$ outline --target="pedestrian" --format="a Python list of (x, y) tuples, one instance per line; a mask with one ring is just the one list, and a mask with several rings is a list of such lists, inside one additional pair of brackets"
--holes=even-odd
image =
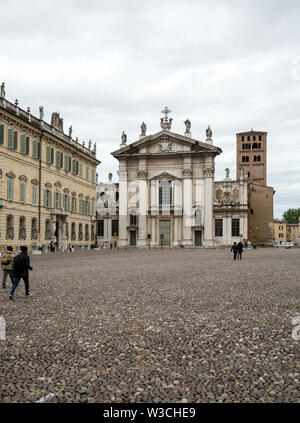
[(8, 274), (10, 278), (13, 285), (13, 278), (12, 274), (13, 270), (13, 260), (15, 256), (13, 252), (13, 248), (11, 246), (7, 246), (6, 251), (3, 255), (1, 261), (1, 267), (3, 271), (3, 273), (2, 288), (5, 289), (6, 287), (6, 283)]
[(237, 246), (238, 246), (238, 259), (242, 260), (243, 248), (243, 243), (240, 241)]
[(20, 247), (21, 253), (15, 257), (13, 263), (13, 286), (10, 293), (10, 298), (13, 302), (14, 298), (14, 293), (22, 277), (25, 284), (25, 291), (26, 297), (29, 297), (29, 274), (28, 270), (33, 270), (30, 264), (30, 259), (28, 255), (28, 249), (25, 245)]
[(235, 241), (231, 248), (231, 252), (233, 252), (234, 256), (234, 260), (236, 260), (237, 255), (238, 251), (238, 247), (236, 243)]
[(55, 251), (55, 242), (53, 241), (51, 241), (50, 246), (50, 251), (54, 253)]

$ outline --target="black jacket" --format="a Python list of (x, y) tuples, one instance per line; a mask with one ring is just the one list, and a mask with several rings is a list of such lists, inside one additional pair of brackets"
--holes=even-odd
[[(28, 255), (23, 253), (22, 253), (17, 256), (14, 259), (13, 277), (28, 277), (28, 270), (32, 270), (32, 268), (30, 265), (30, 259)], [(17, 259), (18, 263), (16, 265), (16, 261)]]

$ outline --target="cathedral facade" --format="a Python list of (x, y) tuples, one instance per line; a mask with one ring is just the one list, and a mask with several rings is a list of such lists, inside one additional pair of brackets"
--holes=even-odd
[(172, 119), (168, 117), (169, 112), (167, 108), (162, 112), (166, 115), (161, 120), (161, 131), (152, 135), (146, 135), (146, 124), (142, 124), (140, 138), (132, 143), (127, 143), (127, 136), (123, 133), (120, 148), (111, 154), (119, 161), (119, 184), (114, 184), (110, 174), (108, 183), (100, 183), (97, 190), (98, 244), (114, 244), (120, 247), (135, 246), (142, 248), (163, 246), (174, 247), (209, 247), (230, 245), (248, 237), (247, 228), (247, 181), (242, 174), (237, 182), (231, 180), (227, 168), (225, 180), (217, 182), (214, 180), (215, 170), (215, 157), (222, 153), (221, 149), (213, 145), (212, 134), (210, 127), (206, 130), (206, 140), (202, 141), (192, 138), (190, 120), (185, 121), (185, 133), (181, 135), (171, 131)]

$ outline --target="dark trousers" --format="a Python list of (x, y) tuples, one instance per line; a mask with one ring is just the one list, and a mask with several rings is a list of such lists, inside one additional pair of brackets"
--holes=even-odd
[(23, 280), (25, 284), (25, 291), (26, 295), (29, 295), (29, 277), (27, 276), (16, 276), (15, 275), (13, 285), (10, 294), (11, 295), (13, 296), (16, 289), (21, 279), (23, 279)]
[(242, 252), (238, 252), (238, 259), (242, 259)]
[(3, 276), (2, 285), (4, 289), (6, 287), (6, 283), (7, 277), (9, 274), (12, 284), (13, 284), (12, 270), (7, 270), (3, 269)]
[(236, 260), (237, 255), (237, 251), (232, 252), (234, 253), (234, 260)]

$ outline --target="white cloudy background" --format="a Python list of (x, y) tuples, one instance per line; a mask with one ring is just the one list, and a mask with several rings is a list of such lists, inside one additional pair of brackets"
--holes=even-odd
[(65, 131), (73, 124), (73, 136), (87, 142), (90, 138), (97, 143), (97, 155), (102, 164), (98, 167), (99, 179), (106, 180), (108, 172), (112, 170), (117, 181), (117, 162), (109, 153), (119, 147), (122, 130), (127, 133), (129, 142), (137, 141), (141, 122), (146, 121), (148, 135), (159, 131), (160, 112), (166, 104), (172, 111), (174, 133), (184, 133), (184, 119), (191, 119), (193, 137), (203, 141), (206, 127), (210, 124), (213, 130), (214, 143), (224, 151), (216, 160), (216, 179), (224, 179), (224, 168), (229, 167), (235, 178), (235, 133), (252, 129), (268, 131), (268, 184), (276, 189), (274, 217), (281, 217), (283, 211), (291, 207), (300, 207), (300, 7), (299, 2), (294, 0), (163, 0), (51, 0), (0, 0), (0, 82), (6, 81), (6, 98), (12, 102), (17, 98), (21, 107), (25, 109), (30, 106), (33, 114), (38, 115), (38, 107), (43, 104), (45, 111), (45, 120), (50, 121), (52, 111), (59, 111), (64, 119)]

